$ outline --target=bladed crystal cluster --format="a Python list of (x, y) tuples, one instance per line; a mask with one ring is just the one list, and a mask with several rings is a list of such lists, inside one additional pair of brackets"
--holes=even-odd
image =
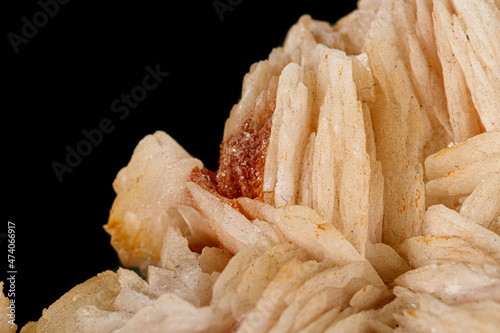
[(274, 332), (498, 332), (500, 325), (500, 7), (499, 0), (360, 0), (357, 9), (332, 25), (304, 14), (290, 29), (282, 46), (271, 50), (268, 59), (253, 64), (243, 80), (241, 100), (233, 107), (225, 124), (218, 170), (209, 170), (161, 130), (140, 140), (128, 165), (119, 172), (113, 184), (116, 194), (106, 229), (124, 267), (138, 267), (147, 279), (126, 268), (102, 273), (75, 287), (44, 311), (40, 320), (26, 324), (21, 333), (42, 332)]

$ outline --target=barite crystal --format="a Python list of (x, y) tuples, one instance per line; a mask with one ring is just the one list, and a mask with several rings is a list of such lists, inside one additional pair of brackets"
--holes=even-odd
[(38, 322), (30, 322), (20, 332), (392, 332), (497, 332), (500, 324), (500, 13), (498, 0), (360, 0), (356, 10), (332, 25), (304, 15), (290, 28), (283, 46), (273, 49), (267, 59), (252, 65), (243, 80), (241, 100), (233, 107), (224, 127), (219, 170), (208, 170), (161, 130), (141, 140), (128, 165), (119, 172), (113, 185), (117, 195), (105, 228), (124, 266), (140, 267), (146, 282), (131, 270), (107, 271), (75, 287), (46, 310)]

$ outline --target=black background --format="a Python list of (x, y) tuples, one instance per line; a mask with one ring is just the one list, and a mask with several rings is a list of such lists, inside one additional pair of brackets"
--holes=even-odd
[[(342, 5), (320, 1), (231, 1), (239, 4), (219, 18), (212, 1), (184, 2), (151, 1), (131, 2), (118, 1), (96, 2), (74, 0), (59, 7), (59, 12), (15, 53), (7, 37), (9, 31), (20, 35), (24, 16), (32, 22), (33, 14), (41, 10), (37, 1), (8, 2), (8, 8), (3, 10), (4, 34), (4, 94), (2, 108), (3, 145), (6, 149), (2, 162), (6, 182), (4, 208), (5, 216), (1, 223), (0, 232), (6, 233), (7, 221), (16, 223), (16, 321), (21, 326), (30, 320), (38, 320), (44, 307), (48, 306), (77, 284), (107, 269), (116, 269), (119, 263), (103, 227), (115, 196), (111, 185), (117, 172), (127, 164), (138, 141), (157, 130), (164, 130), (209, 168), (216, 170), (224, 123), (232, 106), (240, 97), (242, 79), (252, 63), (265, 59), (273, 47), (281, 45), (288, 30), (302, 14), (309, 13), (314, 18), (333, 22), (354, 9), (356, 0), (348, 1)], [(103, 118), (111, 118), (115, 127), (71, 173), (64, 174), (62, 183), (58, 180), (51, 166), (54, 161), (64, 162), (67, 145), (74, 148), (84, 137), (81, 131), (95, 129)], [(170, 75), (122, 121), (111, 110), (111, 102), (141, 83), (148, 65), (154, 68), (157, 64)], [(7, 251), (5, 238), (1, 239), (4, 254), (0, 254), (2, 274), (7, 271)]]

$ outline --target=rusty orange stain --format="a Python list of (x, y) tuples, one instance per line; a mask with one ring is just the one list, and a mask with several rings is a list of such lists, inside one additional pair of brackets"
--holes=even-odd
[(432, 241), (434, 239), (441, 239), (448, 240), (451, 238), (447, 236), (436, 236), (433, 234), (429, 234), (427, 235), (418, 237), (416, 240), (424, 243), (428, 243)]
[(448, 240), (451, 238), (447, 236), (439, 236), (435, 238), (439, 239), (443, 239)]
[(418, 206), (418, 201), (419, 201), (421, 197), (421, 193), (419, 189), (416, 189), (417, 195), (415, 199), (415, 204), (418, 209), (419, 204)]
[(407, 313), (413, 317), (416, 317), (417, 316), (416, 313), (410, 310), (406, 310)]
[(425, 243), (427, 243), (431, 241), (435, 236), (432, 234), (428, 234), (430, 235), (423, 236), (419, 238), (416, 239), (420, 241), (421, 241)]
[(445, 175), (445, 178), (449, 177), (451, 175), (456, 171), (458, 170), (453, 170), (449, 172)]

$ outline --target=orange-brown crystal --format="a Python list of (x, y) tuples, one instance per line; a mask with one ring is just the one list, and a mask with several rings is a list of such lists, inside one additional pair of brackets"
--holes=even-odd
[(191, 175), (190, 179), (211, 192), (216, 192), (220, 195), (230, 199), (234, 199), (239, 197), (258, 198), (262, 195), (263, 180), (265, 163), (271, 130), (272, 122), (272, 115), (276, 106), (275, 101), (269, 103), (266, 109), (266, 119), (262, 126), (258, 127), (257, 123), (251, 118), (247, 119), (241, 126), (240, 130), (233, 136), (221, 144), (219, 163), (219, 170), (215, 173), (204, 168), (203, 170), (195, 169)]

